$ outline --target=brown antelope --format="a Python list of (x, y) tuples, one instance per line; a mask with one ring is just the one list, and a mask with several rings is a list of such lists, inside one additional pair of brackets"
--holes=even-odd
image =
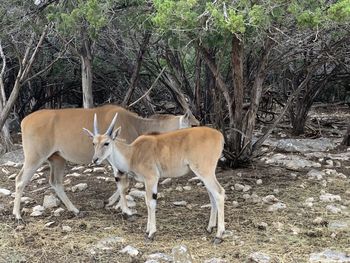
[(178, 177), (186, 174), (192, 171), (201, 179), (206, 187), (209, 194), (211, 205), (211, 210), (209, 222), (207, 229), (210, 233), (217, 223), (217, 233), (214, 242), (220, 244), (225, 229), (224, 222), (224, 201), (225, 191), (218, 182), (216, 178), (215, 171), (218, 161), (223, 151), (224, 141), (223, 135), (218, 131), (214, 129), (206, 127), (200, 127), (184, 129), (160, 134), (154, 134), (142, 135), (129, 145), (118, 137), (122, 131), (121, 126), (113, 131), (116, 121), (117, 113), (114, 117), (107, 131), (102, 135), (98, 133), (97, 122), (97, 118), (95, 113), (94, 122), (95, 124), (93, 133), (87, 129), (83, 128), (93, 140), (95, 152), (93, 156), (93, 162), (99, 164), (106, 159), (110, 162), (114, 169), (132, 174), (136, 179), (145, 183), (146, 194), (145, 198), (148, 211), (147, 229), (146, 232), (149, 239), (153, 239), (156, 229), (156, 220), (155, 216), (158, 180), (162, 177)]
[[(51, 185), (68, 210), (78, 214), (79, 210), (74, 206), (67, 196), (62, 185), (64, 169), (66, 161), (81, 164), (87, 164), (91, 162), (94, 150), (90, 140), (82, 132), (81, 127), (93, 127), (92, 121), (94, 112), (100, 115), (99, 126), (104, 129), (108, 127), (110, 118), (111, 119), (117, 111), (119, 114), (117, 125), (122, 125), (124, 128), (119, 137), (129, 143), (135, 140), (139, 135), (153, 131), (168, 131), (186, 127), (192, 124), (198, 125), (198, 122), (191, 113), (187, 112), (185, 115), (175, 116), (162, 120), (142, 118), (135, 114), (120, 107), (113, 105), (106, 105), (92, 109), (71, 109), (49, 110), (41, 110), (33, 113), (24, 118), (21, 124), (22, 132), (22, 140), (25, 159), (24, 164), (20, 172), (16, 178), (16, 190), (13, 213), (17, 220), (21, 220), (20, 207), (20, 201), (24, 188), (28, 184), (34, 173), (42, 164), (43, 162), (48, 161), (50, 165), (50, 176), (49, 180)], [(123, 176), (114, 168), (114, 173), (117, 183), (118, 189), (110, 199), (110, 203), (118, 199), (120, 192), (124, 196), (121, 200), (121, 207), (124, 213), (130, 214), (131, 212), (127, 207), (125, 199), (125, 193), (128, 183), (127, 176)]]

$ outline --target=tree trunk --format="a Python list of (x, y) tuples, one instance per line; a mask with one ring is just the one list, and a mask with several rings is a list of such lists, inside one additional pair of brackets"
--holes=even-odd
[(195, 100), (194, 98), (196, 112), (197, 116), (201, 116), (202, 118), (202, 112), (201, 101), (202, 103), (201, 94), (201, 64), (202, 64), (200, 55), (198, 50), (196, 51), (195, 74), (195, 87), (194, 92)]
[[(240, 153), (242, 148), (242, 134), (237, 131), (242, 131), (243, 125), (243, 119), (242, 121), (243, 113), (243, 100), (244, 94), (243, 71), (243, 42), (239, 39), (238, 39), (236, 35), (233, 35), (232, 42), (232, 55), (231, 59), (232, 67), (232, 73), (234, 88), (234, 128), (237, 130), (232, 130), (230, 134), (231, 134), (232, 138), (228, 143), (229, 149), (235, 151), (236, 155)], [(233, 105), (230, 105), (231, 108)]]
[(91, 45), (91, 41), (88, 35), (85, 27), (83, 27), (82, 30), (82, 42), (83, 40), (82, 46), (80, 51), (81, 67), (82, 81), (83, 103), (83, 107), (86, 108), (92, 108), (94, 105), (93, 101), (92, 84), (92, 62)]
[(350, 146), (350, 123), (347, 128), (347, 130), (345, 134), (341, 143), (341, 145), (348, 146)]
[(129, 103), (132, 95), (137, 85), (139, 79), (139, 75), (142, 63), (143, 58), (150, 40), (151, 34), (149, 31), (146, 31), (138, 53), (136, 61), (130, 82), (130, 84), (126, 94), (122, 103), (123, 106), (127, 106)]
[(244, 139), (244, 145), (247, 145), (246, 153), (249, 157), (252, 153), (252, 142), (253, 132), (255, 127), (255, 123), (257, 115), (259, 104), (261, 98), (264, 80), (266, 75), (266, 71), (268, 60), (269, 55), (272, 45), (272, 41), (268, 38), (265, 43), (265, 47), (262, 53), (254, 82), (253, 89), (251, 93), (251, 100), (250, 107), (246, 115), (246, 126), (245, 130), (246, 136)]

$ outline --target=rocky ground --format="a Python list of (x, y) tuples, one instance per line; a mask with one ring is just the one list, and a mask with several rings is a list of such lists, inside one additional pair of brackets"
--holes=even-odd
[(0, 262), (183, 262), (345, 262), (350, 262), (350, 222), (349, 218), (350, 196), (349, 184), (350, 149), (336, 147), (340, 142), (339, 133), (326, 133), (325, 138), (307, 139), (285, 139), (284, 132), (277, 132), (274, 137), (266, 142), (259, 157), (247, 167), (234, 170), (223, 170), (218, 167), (217, 176), (219, 181), (226, 190), (225, 213), (226, 230), (225, 241), (219, 245), (212, 245), (213, 234), (206, 233), (205, 228), (208, 221), (210, 209), (208, 195), (203, 185), (191, 174), (184, 178), (162, 180), (159, 188), (160, 196), (157, 209), (157, 223), (158, 231), (155, 239), (151, 244), (144, 239), (147, 216), (147, 212), (142, 195), (144, 190), (142, 184), (133, 182), (133, 186), (128, 196), (129, 204), (140, 215), (129, 219), (123, 218), (120, 210), (104, 208), (104, 201), (114, 192), (115, 184), (108, 166), (94, 167), (69, 165), (66, 170), (67, 175), (64, 182), (68, 195), (76, 206), (84, 212), (82, 217), (73, 217), (59, 201), (48, 184), (48, 170), (46, 165), (39, 169), (26, 189), (22, 201), (23, 217), (26, 222), (26, 226), (17, 226), (11, 217), (14, 189), (14, 178), (20, 168), (20, 151), (11, 156), (0, 158)]

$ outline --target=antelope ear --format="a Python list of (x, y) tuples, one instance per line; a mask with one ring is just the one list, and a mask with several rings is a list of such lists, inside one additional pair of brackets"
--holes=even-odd
[(119, 136), (121, 131), (121, 127), (118, 127), (117, 129), (113, 131), (112, 136), (112, 140), (114, 140)]
[(89, 137), (93, 138), (94, 136), (94, 134), (92, 132), (85, 128), (83, 128), (83, 130)]

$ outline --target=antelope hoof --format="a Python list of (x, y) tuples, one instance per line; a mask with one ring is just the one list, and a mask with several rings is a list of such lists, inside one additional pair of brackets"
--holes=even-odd
[(147, 233), (145, 235), (146, 242), (149, 243), (153, 242), (155, 238), (155, 233), (151, 234), (151, 235)]
[(213, 230), (214, 227), (209, 227), (206, 229), (207, 233), (211, 234)]
[(223, 239), (219, 237), (215, 237), (213, 241), (213, 244), (216, 245), (217, 245), (223, 242)]
[(21, 218), (16, 218), (15, 221), (15, 225), (18, 226), (25, 226), (26, 224), (26, 222)]

